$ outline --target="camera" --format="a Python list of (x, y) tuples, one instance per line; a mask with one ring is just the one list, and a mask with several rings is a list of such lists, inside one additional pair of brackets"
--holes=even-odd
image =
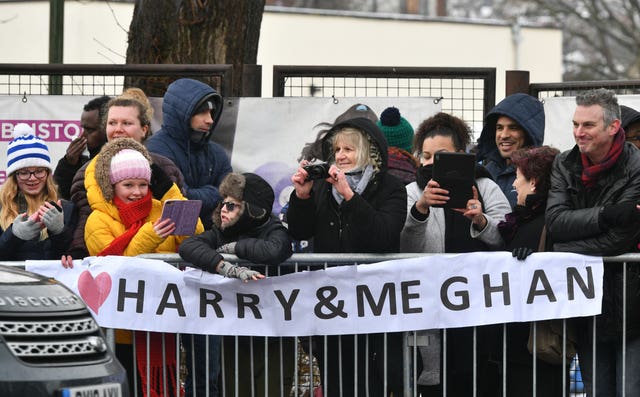
[(307, 175), (307, 180), (312, 180), (325, 179), (329, 177), (329, 164), (325, 162), (320, 163), (312, 164), (302, 167), (307, 172), (308, 176)]

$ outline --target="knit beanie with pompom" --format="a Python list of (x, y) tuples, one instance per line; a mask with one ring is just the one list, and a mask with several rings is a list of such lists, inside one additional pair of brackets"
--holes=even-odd
[(399, 110), (395, 107), (387, 107), (381, 114), (380, 119), (377, 123), (378, 127), (381, 129), (387, 140), (389, 146), (398, 147), (411, 153), (414, 134), (414, 130), (410, 123), (406, 119), (402, 117)]
[(49, 151), (45, 141), (35, 136), (34, 130), (27, 123), (17, 123), (13, 130), (13, 140), (8, 144), (7, 161), (7, 167), (6, 172), (8, 176), (20, 169), (30, 167), (40, 167), (47, 168), (53, 172)]

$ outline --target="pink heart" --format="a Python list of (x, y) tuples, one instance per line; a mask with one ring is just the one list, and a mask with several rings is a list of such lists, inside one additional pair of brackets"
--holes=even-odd
[(78, 278), (78, 290), (80, 295), (87, 305), (97, 314), (99, 309), (102, 305), (110, 293), (112, 282), (110, 275), (104, 272), (99, 274), (94, 278), (88, 270), (84, 270)]

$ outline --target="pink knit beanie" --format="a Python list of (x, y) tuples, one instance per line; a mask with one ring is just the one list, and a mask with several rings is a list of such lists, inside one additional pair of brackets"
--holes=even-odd
[(130, 149), (123, 149), (112, 157), (110, 165), (110, 181), (112, 185), (126, 179), (143, 179), (149, 182), (151, 175), (151, 170), (149, 162), (140, 152)]

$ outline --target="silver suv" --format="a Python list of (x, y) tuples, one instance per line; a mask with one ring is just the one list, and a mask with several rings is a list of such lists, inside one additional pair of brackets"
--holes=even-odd
[(110, 349), (99, 327), (80, 297), (54, 279), (48, 278), (16, 268), (0, 265), (0, 396), (6, 397), (43, 396), (54, 397), (96, 396), (115, 397), (129, 397), (126, 373)]

